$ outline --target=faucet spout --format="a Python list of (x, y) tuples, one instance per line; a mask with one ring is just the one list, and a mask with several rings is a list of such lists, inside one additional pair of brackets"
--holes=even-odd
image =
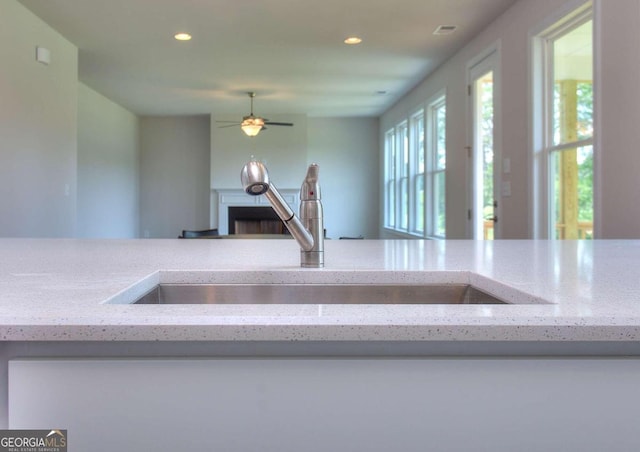
[(310, 251), (313, 247), (314, 243), (314, 239), (310, 232), (306, 230), (299, 218), (295, 215), (290, 207), (282, 197), (274, 185), (270, 184), (269, 189), (265, 192), (265, 196), (271, 205), (300, 246), (303, 251)]
[(259, 162), (252, 160), (245, 165), (241, 172), (241, 182), (246, 193), (255, 196), (264, 194), (274, 210), (281, 219), (301, 248), (301, 266), (317, 268), (324, 266), (324, 234), (322, 205), (320, 201), (320, 187), (318, 181), (319, 166), (315, 164), (310, 165), (300, 191), (300, 218), (296, 216), (290, 207), (282, 197), (274, 185), (270, 182), (268, 172), (265, 165)]

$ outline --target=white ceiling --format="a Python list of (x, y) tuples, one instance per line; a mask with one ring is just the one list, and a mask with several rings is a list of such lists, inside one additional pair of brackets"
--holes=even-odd
[[(307, 114), (311, 116), (378, 116), (495, 18), (516, 0), (101, 0), (19, 0), (79, 48), (79, 79), (89, 86), (135, 113), (144, 115), (219, 114), (247, 114), (249, 109), (248, 90), (257, 92), (255, 112)], [(438, 25), (457, 25), (457, 31), (449, 35), (432, 35)], [(194, 35), (190, 42), (178, 42), (172, 38), (177, 31), (186, 31)], [(364, 41), (354, 47), (343, 44), (344, 37), (356, 34)]]

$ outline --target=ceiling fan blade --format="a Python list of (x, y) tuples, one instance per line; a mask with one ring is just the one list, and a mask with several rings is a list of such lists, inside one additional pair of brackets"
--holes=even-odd
[(291, 123), (277, 122), (273, 122), (265, 121), (265, 124), (279, 126), (292, 126), (295, 124)]
[(267, 130), (266, 125), (283, 126), (293, 126), (293, 123), (277, 122), (272, 122), (265, 118), (254, 115), (253, 110), (253, 100), (255, 96), (255, 92), (250, 92), (246, 94), (248, 94), (250, 98), (251, 104), (251, 111), (248, 116), (244, 116), (241, 122), (221, 120), (215, 121), (218, 123), (231, 123), (227, 125), (218, 126), (218, 128), (236, 127), (244, 125), (251, 126), (261, 125), (260, 131)]

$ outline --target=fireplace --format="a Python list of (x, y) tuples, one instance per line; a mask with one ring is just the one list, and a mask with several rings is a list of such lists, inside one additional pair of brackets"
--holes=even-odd
[[(212, 189), (211, 195), (212, 207), (212, 215), (211, 222), (212, 228), (217, 228), (221, 236), (232, 234), (278, 234), (287, 235), (288, 231), (268, 202), (265, 196), (250, 196), (240, 189)], [(279, 189), (280, 194), (290, 206), (293, 212), (298, 212), (300, 203), (299, 189), (286, 189)]]
[(230, 206), (228, 209), (228, 230), (229, 234), (288, 234), (288, 229), (270, 206)]

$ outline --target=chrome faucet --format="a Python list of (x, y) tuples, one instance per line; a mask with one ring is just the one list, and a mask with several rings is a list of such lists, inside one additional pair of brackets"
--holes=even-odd
[(252, 160), (242, 168), (241, 177), (243, 188), (247, 194), (255, 196), (264, 194), (277, 214), (284, 223), (301, 248), (301, 267), (319, 268), (324, 266), (324, 238), (323, 215), (320, 188), (318, 181), (319, 168), (317, 164), (311, 164), (308, 169), (300, 191), (300, 220), (294, 213), (269, 179), (269, 175), (266, 166), (260, 162)]

